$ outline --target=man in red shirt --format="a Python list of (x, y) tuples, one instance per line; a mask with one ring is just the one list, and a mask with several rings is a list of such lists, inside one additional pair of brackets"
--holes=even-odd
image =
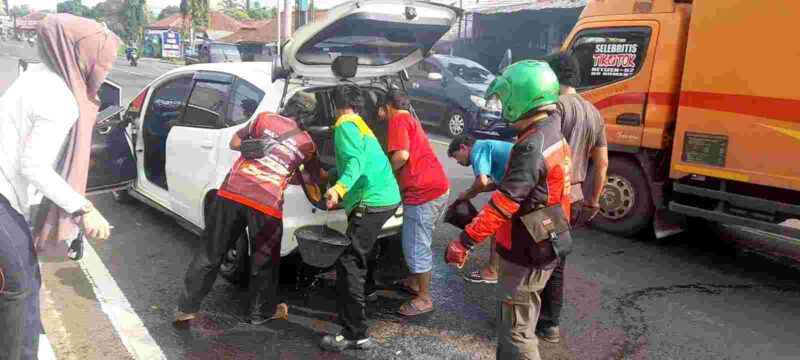
[(432, 261), (431, 240), (435, 225), (445, 210), (449, 193), (450, 184), (442, 166), (432, 149), (419, 121), (409, 112), (410, 106), (409, 97), (403, 92), (396, 90), (389, 93), (380, 105), (379, 119), (389, 121), (387, 148), (391, 164), (399, 184), (403, 202), (403, 229), (402, 240), (405, 259), (411, 273), (409, 277), (396, 283), (400, 288), (417, 297), (403, 305), (397, 310), (401, 315), (411, 316), (429, 312), (434, 309), (430, 293)]

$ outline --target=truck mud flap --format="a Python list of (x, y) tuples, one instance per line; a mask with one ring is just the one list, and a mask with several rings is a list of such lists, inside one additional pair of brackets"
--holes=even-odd
[(673, 201), (669, 203), (669, 209), (674, 212), (688, 216), (701, 218), (725, 224), (760, 230), (770, 233), (797, 239), (800, 239), (800, 229), (793, 228), (781, 225), (750, 218), (743, 217), (715, 210), (709, 210), (678, 203)]

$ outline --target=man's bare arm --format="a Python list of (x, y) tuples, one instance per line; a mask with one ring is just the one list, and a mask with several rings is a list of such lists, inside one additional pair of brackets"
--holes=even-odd
[(405, 150), (398, 150), (391, 153), (390, 158), (390, 162), (393, 170), (396, 171), (405, 165), (409, 158), (409, 152)]
[(591, 205), (595, 207), (599, 205), (600, 195), (601, 197), (607, 178), (607, 171), (609, 162), (608, 155), (608, 149), (605, 145), (601, 147), (595, 147), (592, 153), (592, 158), (594, 163), (593, 170), (593, 186), (590, 199), (591, 201)]

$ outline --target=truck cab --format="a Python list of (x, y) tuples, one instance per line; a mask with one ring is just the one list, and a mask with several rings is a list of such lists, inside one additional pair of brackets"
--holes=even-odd
[[(740, 2), (723, 6), (716, 2), (697, 0), (590, 0), (562, 49), (575, 57), (581, 65), (579, 92), (604, 114), (610, 158), (607, 184), (601, 200), (601, 215), (594, 222), (595, 227), (620, 235), (632, 235), (653, 227), (659, 237), (682, 230), (684, 215), (786, 234), (795, 232), (778, 225), (787, 219), (800, 217), (800, 169), (793, 160), (800, 149), (800, 94), (791, 88), (800, 78), (792, 69), (800, 60), (800, 47), (782, 40), (781, 34), (793, 33), (793, 20), (800, 16), (800, 5), (789, 2), (767, 7), (755, 2)], [(762, 52), (745, 49), (755, 44), (770, 53), (767, 61)]]

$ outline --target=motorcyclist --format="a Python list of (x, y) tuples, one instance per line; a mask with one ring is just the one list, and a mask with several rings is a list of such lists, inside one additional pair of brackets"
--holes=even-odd
[(551, 236), (552, 230), (545, 231), (546, 238), (541, 237), (539, 232), (528, 230), (528, 217), (536, 212), (549, 210), (564, 211), (557, 216), (569, 218), (570, 204), (570, 149), (559, 128), (560, 118), (555, 112), (559, 94), (559, 84), (556, 76), (545, 62), (527, 60), (513, 64), (491, 83), (487, 91), (487, 106), (502, 111), (504, 120), (520, 135), (511, 152), (507, 169), (490, 201), (454, 242), (448, 246), (445, 261), (464, 266), (470, 249), (492, 235), (496, 236), (497, 250), (500, 259), (497, 292), (498, 306), (498, 336), (497, 359), (540, 359), (535, 331), (541, 300), (541, 293), (558, 262), (558, 255), (571, 251), (571, 238), (568, 230), (557, 234), (557, 239)]
[(126, 48), (126, 57), (129, 62), (130, 62), (131, 66), (136, 66), (137, 64), (138, 53), (137, 48), (133, 45), (134, 44), (129, 42)]

